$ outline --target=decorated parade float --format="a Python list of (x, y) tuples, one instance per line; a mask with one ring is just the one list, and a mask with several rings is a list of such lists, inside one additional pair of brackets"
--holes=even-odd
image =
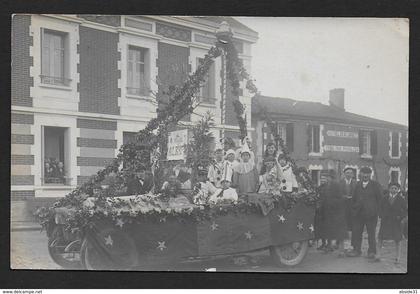
[[(295, 265), (301, 262), (308, 248), (308, 240), (313, 239), (315, 206), (318, 196), (305, 170), (297, 167), (280, 138), (276, 138), (284, 158), (288, 161), (299, 184), (299, 189), (288, 192), (267, 190), (263, 193), (239, 193), (237, 200), (209, 201), (202, 197), (199, 177), (200, 169), (212, 163), (211, 153), (215, 143), (210, 129), (214, 123), (209, 113), (194, 125), (182, 125), (182, 119), (192, 113), (199, 103), (197, 95), (214, 60), (223, 56), (226, 77), (236, 98), (233, 102), (240, 130), (240, 139), (243, 145), (247, 144), (247, 124), (243, 106), (238, 97), (240, 82), (245, 80), (248, 91), (255, 95), (259, 92), (239, 59), (229, 30), (222, 30), (217, 33), (217, 42), (207, 53), (195, 73), (191, 74), (183, 85), (171, 89), (169, 103), (157, 109), (157, 116), (149, 121), (146, 127), (137, 133), (134, 141), (123, 145), (114, 161), (89, 179), (86, 183), (76, 189), (49, 208), (41, 208), (37, 213), (48, 235), (48, 249), (54, 261), (65, 268), (83, 268), (91, 270), (119, 270), (152, 269), (155, 264), (171, 264), (188, 259), (233, 255), (259, 250), (269, 250), (273, 259), (279, 264)], [(143, 181), (151, 184), (150, 192), (130, 194), (127, 188), (130, 180), (139, 170), (143, 172)], [(191, 182), (190, 188), (181, 187), (179, 181), (171, 179), (174, 166), (187, 170), (186, 179)], [(278, 133), (267, 114), (267, 124), (273, 127), (273, 135)], [(229, 142), (229, 138), (224, 138), (225, 148)]]

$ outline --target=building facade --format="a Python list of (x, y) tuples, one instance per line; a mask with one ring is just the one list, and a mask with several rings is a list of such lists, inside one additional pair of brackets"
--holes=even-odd
[[(24, 221), (30, 219), (29, 211), (66, 194), (85, 181), (115, 157), (121, 145), (128, 141), (156, 115), (156, 108), (168, 100), (168, 92), (172, 86), (180, 85), (196, 68), (216, 39), (215, 32), (222, 21), (227, 21), (232, 28), (235, 45), (246, 68), (250, 71), (252, 44), (257, 41), (258, 34), (232, 18), (224, 17), (194, 17), (91, 15), (15, 15), (12, 20), (11, 174), (12, 221)], [(237, 137), (238, 128), (231, 104), (232, 96), (229, 90), (225, 101), (221, 100), (222, 76), (222, 61), (219, 57), (211, 68), (207, 80), (200, 93), (201, 104), (187, 120), (192, 121), (198, 120), (205, 112), (210, 111), (214, 114), (216, 126), (213, 132), (218, 139), (221, 130), (225, 130), (225, 135)], [(251, 117), (251, 96), (243, 89), (240, 99), (247, 107), (249, 117)]]
[(314, 181), (319, 184), (323, 172), (329, 169), (335, 169), (340, 176), (344, 167), (352, 167), (357, 177), (361, 167), (368, 166), (373, 170), (373, 178), (379, 181), (382, 186), (386, 188), (390, 181), (399, 182), (403, 187), (407, 188), (408, 170), (408, 127), (355, 114), (345, 111), (344, 106), (344, 89), (332, 89), (330, 93), (330, 105), (313, 102), (299, 101), (291, 99), (260, 96), (255, 98), (252, 105), (252, 124), (255, 130), (253, 134), (254, 148), (260, 163), (263, 156), (266, 145), (274, 140), (263, 114), (265, 110), (276, 124), (279, 136), (283, 139), (297, 165), (307, 167)]

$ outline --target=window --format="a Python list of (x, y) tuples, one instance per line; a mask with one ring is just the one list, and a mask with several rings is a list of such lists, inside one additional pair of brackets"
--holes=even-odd
[(142, 96), (147, 96), (149, 93), (148, 63), (148, 49), (133, 46), (129, 46), (128, 51), (127, 79), (127, 94), (131, 95)]
[(376, 131), (366, 130), (359, 130), (359, 152), (361, 156), (369, 156), (369, 157), (376, 154), (377, 146), (376, 142), (377, 138)]
[(284, 144), (287, 148), (289, 152), (292, 152), (293, 151), (294, 131), (294, 124), (292, 123), (277, 123), (277, 131), (280, 139), (281, 138), (282, 139)]
[[(135, 137), (137, 133), (138, 132), (123, 132), (123, 144), (134, 143), (136, 142)], [(142, 153), (142, 158), (143, 156), (151, 158), (150, 157), (150, 153), (149, 150), (143, 147), (139, 148), (142, 150), (144, 150), (144, 153)], [(129, 167), (128, 166), (128, 165), (124, 160), (123, 162), (123, 168)], [(149, 159), (146, 161), (148, 162), (151, 160)], [(130, 156), (128, 153), (127, 156)]]
[(41, 47), (41, 82), (45, 84), (68, 86), (71, 80), (66, 77), (67, 73), (66, 52), (66, 43), (67, 33), (60, 32), (44, 29), (42, 29), (41, 36), (42, 34)]
[(49, 127), (45, 126), (43, 129), (44, 137), (44, 151), (43, 157), (44, 161), (43, 180), (43, 184), (53, 184), (68, 185), (70, 178), (67, 177), (68, 157), (68, 150), (66, 150), (66, 145), (67, 141), (66, 136), (67, 128), (53, 127)]
[[(216, 100), (214, 97), (215, 97), (215, 67), (214, 62), (210, 67), (208, 72), (206, 76), (206, 80), (200, 90), (200, 94), (201, 100), (202, 102), (210, 104), (214, 104)], [(204, 59), (198, 57), (197, 62), (197, 68), (202, 63)]]
[(390, 179), (393, 184), (394, 183), (399, 183), (399, 171), (394, 171), (396, 170), (392, 171), (391, 170)]
[(318, 125), (313, 125), (309, 127), (310, 133), (309, 139), (310, 141), (310, 149), (309, 147), (310, 152), (315, 153), (320, 153), (320, 126)]
[(313, 183), (317, 186), (321, 185), (320, 184), (320, 170), (311, 170), (311, 179)]
[(399, 137), (399, 133), (397, 132), (392, 132), (391, 135), (391, 156), (394, 157), (399, 157), (400, 155), (399, 150), (400, 148), (399, 143), (400, 138)]

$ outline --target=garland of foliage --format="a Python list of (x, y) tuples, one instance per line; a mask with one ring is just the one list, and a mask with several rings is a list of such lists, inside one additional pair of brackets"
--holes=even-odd
[[(239, 100), (240, 81), (246, 79), (246, 88), (253, 94), (258, 94), (257, 88), (244, 68), (231, 39), (225, 44), (219, 42), (210, 49), (194, 74), (190, 75), (185, 83), (180, 87), (172, 89), (169, 102), (164, 109), (157, 109), (157, 116), (149, 121), (145, 128), (137, 133), (134, 141), (121, 146), (118, 156), (113, 161), (82, 185), (57, 202), (54, 207), (72, 207), (76, 212), (68, 219), (67, 228), (74, 230), (82, 229), (94, 220), (118, 220), (128, 223), (141, 220), (144, 216), (159, 221), (167, 216), (176, 216), (181, 220), (185, 217), (192, 217), (196, 220), (210, 219), (216, 214), (231, 213), (249, 213), (258, 209), (255, 204), (240, 199), (237, 205), (217, 205), (216, 207), (191, 205), (186, 208), (162, 207), (161, 195), (142, 195), (129, 200), (114, 197), (129, 177), (141, 166), (159, 172), (159, 160), (165, 156), (165, 151), (168, 129), (176, 124), (185, 116), (192, 113), (195, 107), (195, 97), (206, 78), (208, 72), (214, 60), (225, 51), (227, 61), (226, 65), (227, 77), (231, 84), (233, 94), (236, 98), (233, 102), (234, 108), (240, 129), (240, 139), (243, 140), (247, 135), (247, 126), (244, 114), (245, 108)], [(209, 146), (213, 139), (209, 130), (213, 123), (211, 116), (207, 116), (192, 128), (193, 139), (189, 147), (192, 155), (188, 157), (186, 163), (195, 171), (200, 162), (211, 162)], [(307, 184), (307, 174), (300, 172), (292, 159), (288, 157), (297, 176), (307, 190), (299, 193), (285, 193), (280, 197), (271, 197), (270, 202), (276, 205), (281, 205), (286, 209), (290, 209), (300, 198), (309, 205), (313, 205), (317, 201), (317, 196), (311, 186)], [(43, 226), (47, 226), (51, 224), (55, 212), (53, 208), (41, 208), (37, 213)], [(101, 189), (101, 183), (111, 175), (115, 179), (108, 189)], [(85, 200), (89, 197), (93, 197), (94, 201), (93, 207), (85, 206)], [(138, 209), (133, 209), (137, 200), (151, 208), (146, 210), (141, 204)], [(286, 153), (283, 142), (281, 142), (282, 150)], [(123, 162), (124, 168), (120, 169)]]

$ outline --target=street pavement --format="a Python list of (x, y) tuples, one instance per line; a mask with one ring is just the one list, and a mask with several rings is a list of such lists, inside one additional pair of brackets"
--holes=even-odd
[[(249, 272), (319, 272), (342, 273), (405, 273), (407, 269), (407, 239), (402, 242), (402, 258), (400, 264), (394, 264), (394, 251), (392, 242), (386, 242), (384, 246), (382, 257), (380, 262), (371, 262), (365, 256), (353, 258), (348, 257), (340, 258), (337, 252), (326, 254), (319, 251), (314, 247), (310, 247), (305, 259), (298, 265), (293, 267), (276, 266), (271, 259), (267, 250), (240, 256), (219, 258), (211, 260), (201, 260), (187, 261), (177, 265), (165, 268), (164, 270), (197, 271), (206, 271), (230, 272), (234, 271)], [(63, 269), (55, 264), (48, 254), (47, 243), (47, 238), (45, 232), (35, 231), (11, 231), (11, 269)], [(363, 249), (366, 250), (367, 243), (365, 239), (363, 245)], [(153, 270), (149, 268), (139, 268), (139, 270)], [(163, 270), (161, 267), (155, 270)]]

